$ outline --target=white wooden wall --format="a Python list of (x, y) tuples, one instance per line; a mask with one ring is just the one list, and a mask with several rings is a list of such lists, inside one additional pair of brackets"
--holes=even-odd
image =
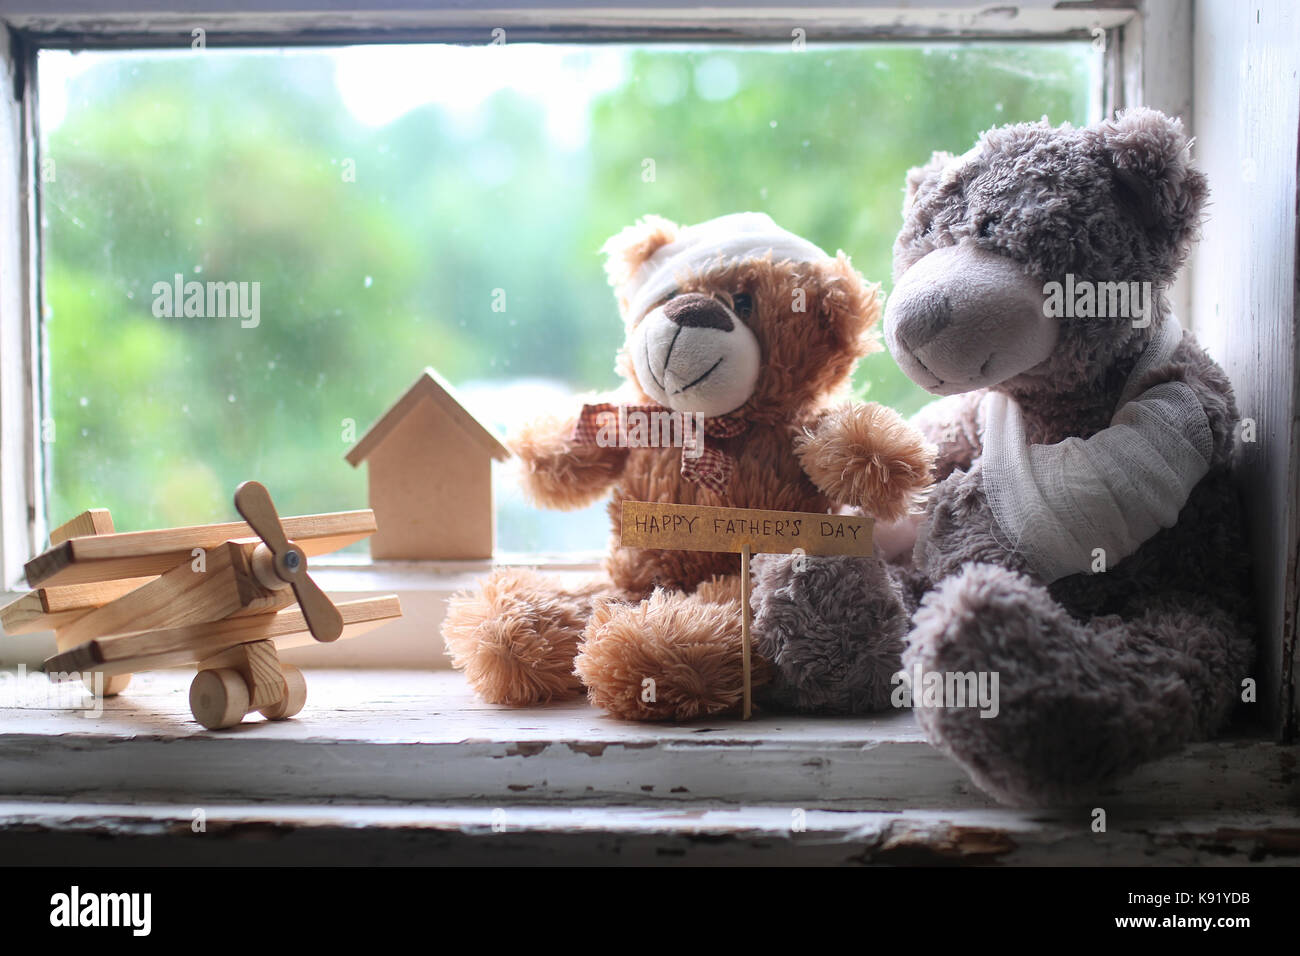
[(1297, 469), (1300, 440), (1297, 317), (1297, 140), (1300, 133), (1300, 9), (1294, 0), (1196, 0), (1193, 29), (1195, 75), (1193, 97), (1194, 156), (1211, 181), (1211, 204), (1203, 238), (1191, 266), (1193, 327), (1233, 380), (1242, 416), (1257, 423), (1257, 442), (1241, 444), (1240, 466), (1256, 560), (1264, 643), (1260, 673), (1261, 701), (1285, 737), (1293, 737), (1297, 727), (1295, 652), (1297, 604), (1297, 561), (1300, 536), (1300, 474)]
[(22, 50), (12, 42), (12, 33), (0, 22), (0, 491), (0, 594), (21, 577), (22, 563), (33, 553), (35, 520), (43, 505), (34, 448), (37, 412), (33, 362), (34, 310), (33, 222), (29, 188), (33, 159), (23, 92), (28, 81)]

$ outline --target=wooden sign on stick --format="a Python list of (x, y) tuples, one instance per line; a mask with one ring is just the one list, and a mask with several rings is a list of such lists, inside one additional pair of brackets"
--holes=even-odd
[(749, 560), (751, 553), (805, 553), (809, 555), (869, 555), (873, 553), (873, 521), (869, 517), (658, 503), (625, 500), (622, 504), (621, 540), (624, 545), (665, 550), (693, 550), (741, 554), (742, 618), (742, 664), (744, 687), (743, 718), (751, 718), (750, 585)]

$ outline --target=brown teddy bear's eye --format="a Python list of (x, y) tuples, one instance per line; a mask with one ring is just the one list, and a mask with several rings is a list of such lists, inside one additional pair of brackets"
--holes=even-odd
[(752, 314), (753, 308), (753, 301), (751, 295), (744, 293), (739, 293), (732, 296), (732, 308), (734, 312), (739, 318), (746, 319)]
[(982, 238), (989, 238), (993, 233), (994, 229), (998, 224), (1000, 220), (999, 215), (983, 218), (979, 226), (978, 235)]

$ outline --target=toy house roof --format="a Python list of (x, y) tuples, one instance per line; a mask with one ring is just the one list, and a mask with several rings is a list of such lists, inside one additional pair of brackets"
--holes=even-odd
[(452, 387), (433, 368), (426, 368), (407, 391), (361, 438), (346, 455), (346, 459), (355, 467), (365, 460), (393, 429), (423, 400), (430, 399), (489, 455), (499, 461), (505, 461), (511, 454), (490, 429), (469, 412), (456, 396)]

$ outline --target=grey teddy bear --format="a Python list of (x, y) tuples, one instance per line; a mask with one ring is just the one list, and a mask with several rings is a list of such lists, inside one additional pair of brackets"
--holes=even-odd
[[(894, 247), (895, 289), (886, 306), (885, 340), (904, 373), (940, 398), (912, 420), (938, 449), (934, 485), (921, 516), (878, 532), (875, 558), (840, 558), (764, 555), (755, 560), (754, 629), (758, 651), (775, 665), (767, 703), (804, 712), (855, 713), (884, 710), (898, 702), (899, 672), (907, 672), (918, 719), (931, 742), (961, 764), (978, 786), (1003, 803), (1025, 806), (1075, 804), (1143, 763), (1217, 731), (1229, 717), (1256, 657), (1249, 563), (1230, 462), (1239, 418), (1229, 380), (1171, 314), (1165, 293), (1196, 237), (1208, 191), (1205, 177), (1188, 163), (1189, 144), (1178, 121), (1146, 108), (1086, 127), (1021, 124), (991, 130), (963, 157), (940, 153), (907, 175), (904, 223)], [(940, 696), (924, 707), (914, 676), (996, 674), (996, 717)]]

